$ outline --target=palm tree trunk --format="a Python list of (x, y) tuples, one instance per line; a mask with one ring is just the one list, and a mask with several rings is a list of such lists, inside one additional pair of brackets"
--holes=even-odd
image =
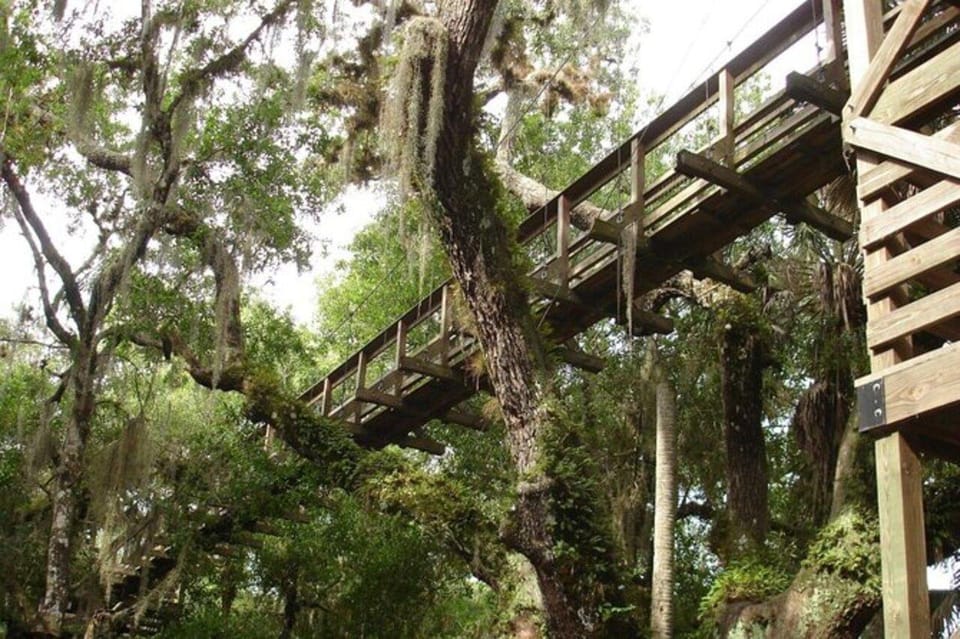
[(656, 446), (655, 497), (651, 607), (651, 635), (653, 639), (669, 639), (673, 634), (674, 539), (674, 531), (677, 504), (676, 409), (675, 393), (671, 384), (664, 379), (656, 384)]

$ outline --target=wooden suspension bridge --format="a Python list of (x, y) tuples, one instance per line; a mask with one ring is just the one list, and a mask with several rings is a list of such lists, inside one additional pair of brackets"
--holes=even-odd
[[(519, 239), (537, 265), (527, 277), (532, 305), (558, 344), (557, 358), (587, 370), (601, 370), (603, 361), (576, 348), (574, 338), (601, 320), (624, 317), (620, 276), (625, 245), (634, 246), (634, 294), (639, 297), (684, 270), (748, 292), (755, 284), (715, 257), (720, 250), (778, 213), (841, 241), (854, 237), (851, 224), (816, 206), (815, 192), (845, 173), (855, 157), (861, 212), (859, 240), (864, 253), (864, 284), (872, 375), (858, 382), (861, 431), (875, 436), (882, 547), (885, 628), (888, 637), (930, 637), (919, 452), (960, 461), (960, 273), (960, 37), (960, 1), (908, 0), (884, 13), (881, 0), (804, 0), (797, 8), (701, 84), (666, 109), (519, 225)], [(454, 282), (445, 282), (301, 395), (325, 416), (341, 420), (360, 444), (379, 448), (391, 443), (442, 454), (443, 444), (422, 434), (421, 427), (434, 419), (482, 430), (486, 422), (462, 405), (488, 385), (475, 363), (481, 346), (458, 312)], [(748, 113), (737, 116), (737, 91), (799, 42), (813, 37), (823, 57), (814, 69), (788, 75), (785, 88)], [(714, 120), (719, 135), (703, 149), (678, 151), (673, 168), (653, 178), (653, 158), (682, 146), (683, 135), (706, 118)], [(629, 201), (606, 215), (578, 224), (577, 205), (629, 184)], [(672, 320), (634, 308), (632, 329), (640, 333), (671, 333)]]

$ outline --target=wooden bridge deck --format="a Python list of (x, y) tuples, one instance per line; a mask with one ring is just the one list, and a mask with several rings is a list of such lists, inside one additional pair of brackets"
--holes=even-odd
[[(518, 238), (538, 264), (529, 277), (531, 302), (559, 345), (567, 342), (601, 320), (623, 314), (619, 278), (625, 233), (636, 228), (635, 294), (654, 289), (685, 268), (744, 290), (750, 283), (710, 256), (781, 211), (791, 223), (804, 222), (837, 239), (850, 238), (851, 226), (808, 203), (809, 196), (845, 172), (839, 113), (847, 97), (842, 87), (845, 74), (838, 18), (807, 0), (705, 82), (690, 91), (520, 224)], [(479, 347), (468, 326), (457, 320), (454, 283), (445, 282), (301, 395), (326, 415), (342, 420), (361, 444), (377, 447), (391, 443), (442, 453), (443, 445), (415, 431), (434, 418), (479, 430), (484, 420), (457, 407), (486, 387), (486, 380), (475, 372)], [(805, 74), (790, 74), (786, 88), (735, 121), (735, 90), (816, 28), (826, 44), (824, 63)], [(946, 8), (937, 20), (928, 21), (913, 37), (913, 54), (898, 66), (895, 74), (905, 74), (957, 40), (957, 8)], [(678, 152), (674, 168), (659, 176), (651, 175), (652, 157), (679, 146), (685, 132), (707, 120), (717, 122), (720, 136), (704, 149)], [(589, 198), (624, 193), (625, 184), (630, 200), (584, 230), (571, 224), (571, 210)], [(642, 332), (670, 332), (672, 321), (637, 311), (634, 322)], [(563, 346), (556, 352), (559, 358), (590, 370), (602, 366), (597, 359)]]

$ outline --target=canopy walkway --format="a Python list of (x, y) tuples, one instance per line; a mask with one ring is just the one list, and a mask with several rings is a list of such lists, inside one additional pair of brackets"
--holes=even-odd
[[(626, 232), (637, 233), (634, 283), (636, 296), (657, 287), (684, 269), (746, 291), (753, 286), (749, 280), (712, 256), (775, 214), (783, 213), (790, 222), (809, 224), (837, 240), (852, 236), (851, 224), (816, 207), (809, 196), (848, 170), (842, 152), (840, 111), (847, 98), (838, 18), (827, 1), (823, 8), (807, 0), (756, 41), (646, 125), (519, 225), (519, 239), (538, 265), (528, 277), (532, 305), (558, 343), (565, 343), (606, 317), (625, 321), (624, 297), (619, 286)], [(342, 420), (359, 442), (373, 447), (394, 443), (441, 454), (443, 445), (415, 432), (429, 420), (438, 419), (472, 428), (484, 428), (484, 420), (457, 407), (487, 385), (471, 363), (480, 351), (476, 338), (454, 310), (454, 284), (445, 282), (301, 395), (325, 415)], [(815, 35), (826, 42), (823, 63), (804, 74), (791, 73), (784, 88), (751, 112), (735, 118), (738, 90), (797, 42)], [(606, 192), (630, 185), (630, 201), (582, 229), (571, 223), (575, 207), (606, 188)], [(674, 168), (650, 180), (652, 158), (677, 151), (685, 134), (708, 118), (715, 123), (716, 140), (696, 152), (679, 151)], [(903, 75), (955, 39), (944, 15), (916, 35), (918, 52), (896, 71)], [(640, 332), (671, 332), (672, 321), (634, 308), (633, 325)], [(600, 360), (566, 345), (555, 354), (569, 363), (594, 371), (603, 366)]]
[[(840, 0), (806, 0), (712, 76), (667, 108), (521, 224), (518, 238), (536, 265), (527, 279), (532, 307), (559, 345), (556, 357), (586, 370), (601, 370), (603, 361), (576, 348), (575, 338), (600, 320), (626, 317), (620, 270), (633, 262), (633, 292), (637, 298), (685, 270), (747, 292), (754, 282), (715, 258), (724, 247), (778, 213), (841, 241), (853, 236), (851, 224), (817, 207), (815, 192), (848, 171), (855, 158), (862, 221), (858, 236), (864, 253), (864, 293), (868, 311), (867, 337), (873, 375), (858, 382), (861, 431), (876, 436), (886, 636), (929, 637), (929, 603), (926, 589), (921, 474), (917, 450), (960, 462), (960, 327), (960, 41), (960, 1), (906, 0), (884, 15), (880, 0), (842, 0), (845, 16), (840, 19)], [(324, 415), (341, 420), (363, 446), (381, 447), (391, 443), (442, 454), (444, 445), (424, 435), (419, 427), (435, 419), (481, 430), (485, 421), (460, 405), (486, 387), (478, 341), (457, 307), (454, 283), (447, 281), (301, 395)], [(815, 42), (821, 59), (813, 69), (788, 75), (785, 88), (748, 113), (737, 114), (738, 93), (758, 72), (767, 71), (790, 47)], [(672, 320), (635, 308), (632, 328), (639, 333), (672, 332)], [(710, 121), (719, 135), (702, 149), (683, 150), (689, 132)], [(584, 223), (577, 206), (589, 199), (610, 212)], [(672, 168), (659, 174), (653, 170), (665, 156), (675, 158)]]

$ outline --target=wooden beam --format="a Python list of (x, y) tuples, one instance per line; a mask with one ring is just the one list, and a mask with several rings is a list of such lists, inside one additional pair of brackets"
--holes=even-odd
[(374, 404), (394, 409), (399, 409), (403, 408), (403, 403), (401, 398), (384, 392), (369, 388), (358, 388), (355, 397), (358, 403), (362, 402)]
[(709, 278), (722, 283), (742, 293), (749, 293), (757, 289), (758, 285), (751, 275), (737, 271), (725, 263), (711, 257), (696, 259), (684, 260), (684, 266), (690, 270), (697, 278)]
[(531, 293), (543, 298), (560, 301), (574, 305), (581, 305), (581, 300), (577, 295), (562, 285), (547, 279), (538, 277), (522, 276), (521, 280)]
[[(930, 272), (947, 266), (953, 267), (960, 258), (960, 227), (949, 231), (945, 234), (927, 242), (870, 269), (864, 273), (864, 294), (871, 299), (883, 294), (896, 286), (920, 278)], [(960, 277), (953, 273), (952, 283)]]
[[(632, 315), (634, 336), (641, 336), (655, 334), (669, 334), (673, 332), (674, 328), (674, 324), (673, 320), (667, 317), (659, 315), (650, 311), (640, 308), (635, 304)], [(626, 322), (626, 317), (616, 316), (617, 323), (624, 326)]]
[(684, 150), (677, 153), (676, 166), (677, 170), (689, 176), (703, 179), (755, 201), (768, 203), (772, 206), (781, 210), (787, 217), (788, 221), (801, 221), (815, 228), (829, 237), (842, 241), (849, 239), (853, 233), (852, 225), (848, 222), (830, 214), (807, 202), (783, 201), (757, 187), (742, 175), (734, 170), (723, 166), (702, 155)]
[(845, 119), (852, 119), (864, 114), (868, 114), (875, 104), (893, 68), (907, 47), (913, 34), (919, 25), (922, 15), (930, 4), (930, 0), (906, 0), (901, 7), (901, 12), (874, 55), (870, 58), (870, 63), (862, 77), (854, 86), (850, 99), (845, 107)]
[(451, 409), (444, 414), (440, 419), (443, 421), (479, 431), (485, 431), (489, 429), (489, 422), (481, 416), (474, 413), (456, 409)]
[(852, 145), (950, 177), (960, 179), (960, 145), (950, 141), (917, 133), (906, 129), (873, 121), (866, 118), (858, 118), (849, 123), (850, 132), (846, 140)]
[(597, 218), (593, 220), (588, 231), (588, 236), (593, 240), (616, 245), (620, 245), (620, 227), (612, 222)]
[(848, 96), (822, 82), (815, 80), (804, 74), (797, 72), (790, 72), (786, 77), (785, 93), (797, 101), (809, 103), (837, 116), (841, 115)]
[(424, 359), (411, 356), (406, 356), (401, 359), (399, 366), (402, 370), (446, 381), (462, 384), (464, 383), (463, 376), (450, 367), (434, 363)]
[(582, 370), (593, 373), (599, 373), (605, 368), (606, 362), (603, 358), (566, 346), (562, 346), (553, 350), (554, 354), (562, 361)]

